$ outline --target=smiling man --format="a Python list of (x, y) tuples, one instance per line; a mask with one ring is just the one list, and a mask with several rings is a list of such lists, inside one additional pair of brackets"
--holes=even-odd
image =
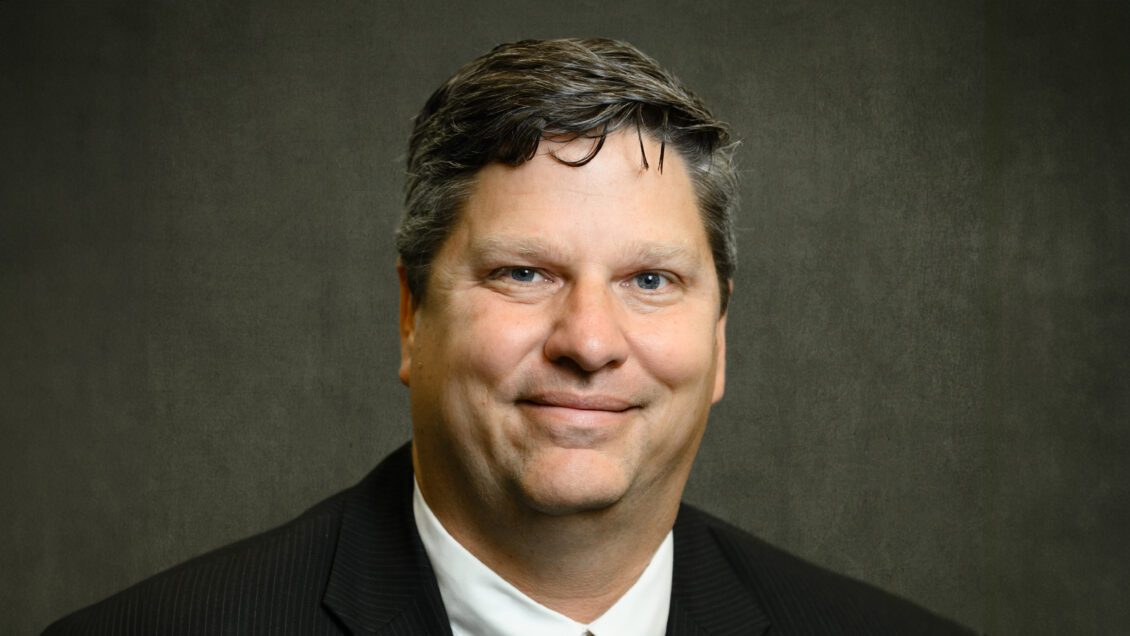
[(606, 40), (550, 40), (505, 44), (461, 69), (432, 95), (416, 120), (409, 151), (405, 215), (399, 230), (401, 377), (410, 394), (414, 439), (379, 465), (365, 480), (278, 529), (183, 564), (56, 624), (50, 633), (296, 633), (656, 636), (663, 634), (962, 633), (961, 628), (888, 594), (805, 563), (680, 502), (713, 403), (722, 398), (725, 381), (726, 314), (734, 266), (733, 215), (737, 190), (726, 127), (671, 75), (630, 45)]

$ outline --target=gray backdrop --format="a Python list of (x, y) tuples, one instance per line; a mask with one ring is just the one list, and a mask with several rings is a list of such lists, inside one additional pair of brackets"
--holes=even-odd
[(413, 112), (458, 65), (499, 42), (525, 37), (600, 35), (628, 39), (666, 64), (706, 99), (742, 139), (741, 263), (731, 314), (728, 394), (714, 413), (687, 498), (815, 562), (880, 585), (981, 630), (997, 633), (1110, 633), (1130, 630), (1128, 418), (1130, 83), (1128, 3), (833, 2), (491, 2), (453, 11), (446, 3), (164, 2), (0, 3), (0, 418), (0, 632), (20, 635), (187, 557), (281, 522), (357, 479), (409, 434), (405, 390), (398, 384), (392, 233), (399, 209), (403, 148)]

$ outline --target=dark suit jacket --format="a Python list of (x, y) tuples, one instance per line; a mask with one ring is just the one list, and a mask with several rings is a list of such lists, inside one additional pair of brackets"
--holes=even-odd
[[(413, 478), (408, 445), (389, 456), (358, 485), (330, 498), (281, 527), (183, 563), (51, 625), (44, 634), (369, 634), (392, 635), (452, 633), (435, 578), (416, 530), (411, 505)], [(668, 633), (681, 635), (838, 634), (965, 634), (963, 629), (893, 596), (804, 562), (692, 507), (682, 505), (674, 529), (674, 569)]]

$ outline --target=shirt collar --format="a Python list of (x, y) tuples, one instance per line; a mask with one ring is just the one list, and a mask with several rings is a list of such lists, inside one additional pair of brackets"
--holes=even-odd
[(468, 636), (487, 633), (502, 636), (524, 636), (531, 634), (550, 636), (581, 636), (587, 632), (597, 636), (662, 636), (665, 632), (670, 603), (673, 566), (673, 539), (670, 531), (637, 581), (608, 611), (589, 625), (577, 622), (534, 601), (490, 569), (455, 540), (441, 524), (422, 497), (417, 483), (413, 486), (413, 512), (420, 537), (433, 568), (454, 636)]

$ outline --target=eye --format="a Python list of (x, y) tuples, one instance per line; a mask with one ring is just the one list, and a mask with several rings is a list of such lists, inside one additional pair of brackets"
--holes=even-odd
[(522, 283), (533, 283), (545, 280), (544, 275), (535, 268), (525, 267), (507, 267), (496, 270), (493, 274), (493, 278)]
[(658, 272), (642, 272), (634, 276), (634, 282), (640, 288), (646, 290), (657, 290), (667, 285), (670, 281), (667, 276)]

